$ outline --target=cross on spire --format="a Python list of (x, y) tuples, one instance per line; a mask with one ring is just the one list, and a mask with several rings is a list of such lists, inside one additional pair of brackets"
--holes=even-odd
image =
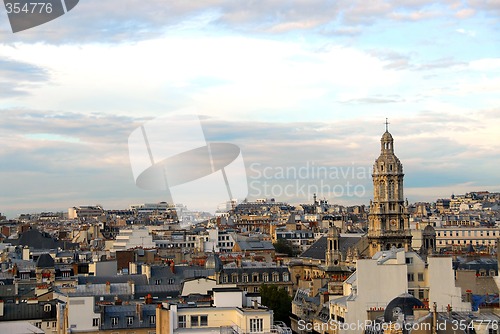
[(388, 118), (387, 117), (385, 123), (384, 123), (386, 128), (386, 132), (388, 132), (388, 125), (391, 123), (388, 122)]

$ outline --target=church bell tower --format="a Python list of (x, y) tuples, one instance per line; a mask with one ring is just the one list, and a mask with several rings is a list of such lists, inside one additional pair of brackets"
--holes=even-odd
[(373, 256), (377, 251), (388, 250), (392, 247), (410, 249), (412, 236), (410, 232), (407, 205), (403, 193), (403, 167), (400, 161), (394, 153), (394, 141), (392, 136), (388, 130), (388, 123), (386, 119), (386, 130), (381, 139), (381, 151), (380, 155), (376, 160), (373, 166), (373, 175), (372, 173), (374, 191), (373, 200), (370, 204), (368, 227), (369, 255)]

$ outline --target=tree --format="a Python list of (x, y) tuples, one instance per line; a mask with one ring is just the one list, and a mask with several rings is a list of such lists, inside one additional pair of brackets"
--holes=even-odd
[(274, 311), (274, 321), (282, 321), (289, 325), (290, 325), (290, 317), (292, 306), (291, 308), (292, 299), (286, 290), (277, 286), (273, 284), (262, 284), (260, 288), (261, 301), (262, 305), (266, 306)]
[(282, 239), (278, 239), (276, 243), (273, 244), (274, 247), (277, 253), (287, 254), (290, 257), (294, 256), (295, 254), (293, 247), (293, 246), (288, 240)]

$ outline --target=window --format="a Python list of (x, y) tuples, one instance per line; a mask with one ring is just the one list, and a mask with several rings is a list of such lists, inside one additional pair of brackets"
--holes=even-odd
[(186, 328), (186, 316), (184, 315), (180, 316), (178, 316), (178, 328)]
[(174, 278), (169, 278), (168, 284), (171, 284), (169, 285), (174, 284)]
[(285, 272), (284, 274), (283, 272), (283, 281), (285, 282), (289, 281), (289, 274)]
[(248, 275), (247, 274), (243, 274), (242, 278), (243, 282), (248, 282)]
[(51, 304), (45, 304), (44, 307), (44, 312), (50, 312), (51, 310)]
[(151, 325), (157, 324), (156, 323), (156, 315), (150, 315), (149, 317), (149, 321)]
[(411, 257), (407, 257), (406, 260), (406, 264), (412, 264), (413, 262), (413, 258)]
[(279, 280), (279, 273), (274, 272), (272, 275), (272, 281), (274, 282), (278, 282)]
[(133, 325), (134, 319), (135, 318), (131, 316), (127, 316), (127, 326), (129, 326)]
[(255, 319), (250, 319), (250, 332), (253, 333), (258, 333), (263, 332), (263, 320), (262, 318), (259, 318)]
[(227, 275), (223, 275), (222, 278), (222, 283), (227, 283), (228, 281), (228, 276)]
[(418, 281), (424, 281), (424, 274), (422, 273), (418, 273)]
[(206, 326), (208, 326), (208, 315), (192, 315), (190, 316), (191, 322), (191, 327)]
[(264, 273), (263, 276), (263, 280), (264, 282), (268, 282), (269, 280), (269, 275), (266, 273)]
[(414, 274), (412, 273), (408, 273), (407, 278), (408, 276), (408, 281), (414, 281)]
[(257, 282), (259, 281), (259, 277), (258, 273), (253, 273), (252, 276), (252, 282)]
[[(389, 182), (389, 187), (388, 191), (389, 199), (392, 199), (394, 196), (394, 182), (392, 181)], [(391, 169), (392, 171), (392, 165), (390, 165)], [(391, 209), (393, 209), (392, 206)]]
[(238, 275), (239, 274), (233, 274), (232, 277), (232, 281), (233, 283), (237, 283), (239, 282)]
[(259, 287), (254, 287), (253, 291), (254, 290), (253, 292), (257, 293), (258, 291), (259, 293)]
[(100, 318), (93, 318), (92, 322), (92, 326), (94, 327), (98, 327), (100, 323)]
[(117, 317), (111, 317), (111, 325), (112, 327), (116, 327), (118, 324), (118, 322), (119, 318)]
[(419, 290), (419, 299), (423, 299), (424, 297), (424, 290)]
[(160, 285), (161, 283), (161, 279), (156, 279), (155, 281), (155, 285)]
[(41, 328), (41, 322), (36, 322), (35, 325), (36, 327)]
[(57, 327), (57, 322), (55, 321), (52, 322), (52, 327), (55, 328)]

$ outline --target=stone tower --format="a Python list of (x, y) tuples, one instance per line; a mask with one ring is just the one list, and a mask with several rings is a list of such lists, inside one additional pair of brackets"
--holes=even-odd
[(339, 236), (339, 232), (337, 226), (330, 226), (327, 236), (327, 247), (325, 259), (325, 265), (328, 267), (339, 266), (342, 260), (342, 256), (340, 251)]
[(386, 121), (386, 130), (381, 139), (381, 151), (380, 155), (373, 165), (373, 179), (374, 195), (370, 207), (368, 226), (368, 238), (369, 244), (368, 255), (373, 256), (377, 251), (388, 250), (392, 247), (409, 249), (411, 246), (411, 237), (407, 208), (407, 204), (404, 199), (403, 190), (403, 167), (400, 161), (394, 153), (394, 143), (392, 135), (388, 132), (388, 124)]

